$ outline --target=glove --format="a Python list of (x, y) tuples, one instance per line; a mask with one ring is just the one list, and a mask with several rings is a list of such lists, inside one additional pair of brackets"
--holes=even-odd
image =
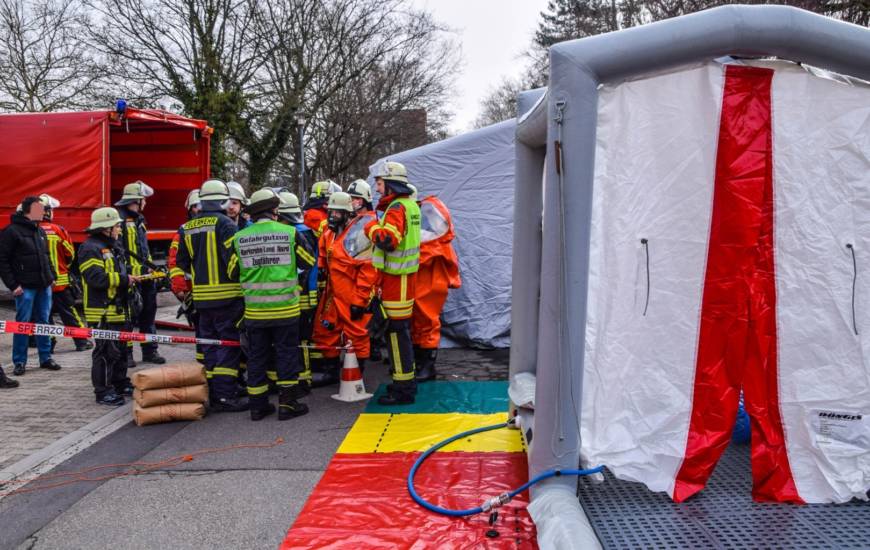
[(393, 251), (395, 248), (391, 243), (389, 238), (385, 236), (381, 235), (375, 235), (374, 243), (376, 247), (387, 252)]
[(362, 318), (366, 310), (366, 306), (350, 305), (351, 319), (352, 321), (356, 321)]

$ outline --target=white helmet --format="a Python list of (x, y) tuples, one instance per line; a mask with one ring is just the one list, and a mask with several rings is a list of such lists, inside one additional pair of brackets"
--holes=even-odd
[(335, 182), (330, 179), (327, 180), (327, 181), (329, 185), (329, 193), (331, 194), (337, 192), (341, 192), (342, 190), (341, 186)]
[(243, 187), (240, 183), (234, 181), (230, 181), (226, 183), (229, 193), (229, 199), (238, 200), (241, 204), (245, 206), (249, 204), (248, 198)]
[(417, 201), (418, 197), (417, 188), (413, 185), (409, 183), (407, 185), (410, 189), (411, 190), (410, 197), (412, 200)]
[(123, 222), (122, 221), (118, 212), (114, 207), (102, 207), (94, 210), (91, 215), (91, 225), (84, 231), (91, 232), (101, 229), (111, 228)]
[(140, 180), (136, 181), (125, 185), (121, 199), (114, 204), (117, 206), (122, 206), (137, 202), (153, 195), (155, 190)]
[(331, 210), (343, 210), (352, 213), (354, 212), (352, 204), (351, 196), (347, 193), (339, 191), (339, 192), (334, 193), (330, 196), (327, 208)]
[(226, 184), (221, 180), (215, 178), (204, 181), (200, 189), (199, 196), (200, 201), (226, 201), (229, 197), (229, 190)]
[(60, 207), (61, 205), (60, 201), (51, 196), (46, 194), (39, 195), (39, 199), (45, 208), (51, 209)]
[(288, 191), (280, 191), (279, 196), (283, 201), (279, 208), (279, 213), (286, 214), (296, 214), (298, 215), (302, 213), (299, 203), (298, 197), (294, 194)]
[(200, 197), (200, 189), (195, 189), (190, 191), (185, 201), (185, 206), (188, 211), (193, 207), (201, 204)]
[(362, 198), (365, 201), (371, 203), (372, 201), (372, 193), (370, 185), (364, 179), (357, 179), (351, 183), (348, 187), (347, 193), (352, 197)]

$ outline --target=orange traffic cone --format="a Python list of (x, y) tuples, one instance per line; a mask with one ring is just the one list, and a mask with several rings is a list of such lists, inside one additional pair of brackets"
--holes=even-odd
[(343, 366), (341, 372), (339, 393), (331, 396), (334, 399), (346, 402), (354, 402), (371, 398), (372, 394), (366, 393), (360, 368), (355, 353), (351, 348), (345, 352)]

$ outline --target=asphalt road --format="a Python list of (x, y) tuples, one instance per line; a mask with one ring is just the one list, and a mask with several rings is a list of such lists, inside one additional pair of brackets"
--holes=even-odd
[[(72, 485), (8, 497), (0, 501), (0, 548), (67, 549), (135, 548), (140, 549), (277, 548), (350, 427), (366, 403), (345, 404), (329, 398), (335, 388), (321, 388), (306, 399), (312, 411), (304, 417), (278, 423), (274, 415), (254, 424), (246, 413), (209, 415), (203, 421), (140, 427), (129, 424), (56, 468), (51, 474), (79, 470), (99, 465), (139, 461), (154, 462), (200, 450), (243, 444), (268, 444), (280, 437), (285, 442), (269, 449), (240, 449), (197, 457), (192, 461), (140, 475)], [(387, 378), (387, 368), (381, 365), (366, 370), (367, 388), (371, 390)], [(323, 513), (341, 513), (332, 509)]]

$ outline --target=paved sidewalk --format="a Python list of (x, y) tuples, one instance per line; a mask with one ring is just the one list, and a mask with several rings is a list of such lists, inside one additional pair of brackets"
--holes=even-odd
[[(54, 357), (63, 369), (55, 372), (39, 369), (36, 349), (30, 350), (26, 375), (18, 377), (11, 376), (11, 357), (12, 335), (4, 334), (0, 336), (0, 360), (7, 375), (21, 383), (18, 389), (0, 389), (0, 470), (5, 468), (108, 413), (113, 409), (95, 404), (90, 377), (91, 352), (75, 352), (72, 339), (62, 339), (58, 341)], [(183, 345), (172, 346), (166, 345), (160, 347), (160, 353), (169, 361), (192, 360), (193, 346)], [(164, 292), (160, 297), (160, 318), (173, 319), (177, 305), (175, 298)], [(4, 319), (14, 319), (14, 307), (7, 302), (0, 305), (0, 315)], [(133, 355), (137, 360), (142, 357), (137, 345)]]

